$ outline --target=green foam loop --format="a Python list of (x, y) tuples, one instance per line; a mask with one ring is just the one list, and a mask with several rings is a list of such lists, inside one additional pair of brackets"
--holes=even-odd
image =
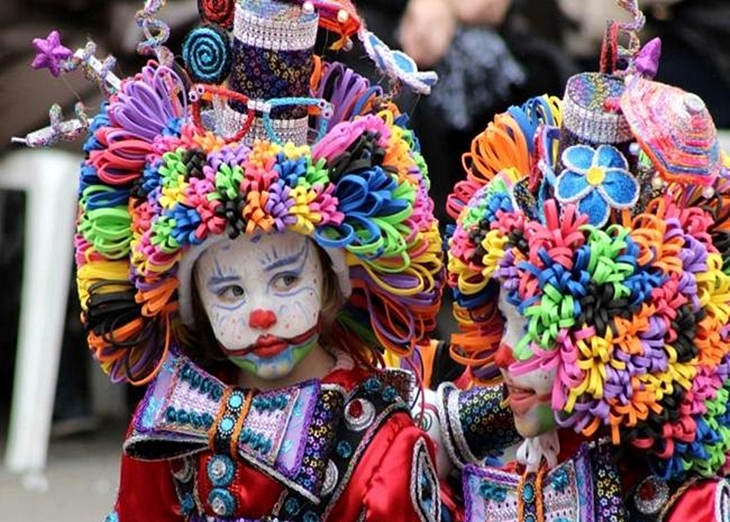
[[(416, 187), (410, 183), (409, 183), (404, 180), (397, 184), (392, 193), (394, 199), (409, 201), (411, 209), (416, 197)], [(391, 175), (397, 183), (398, 182), (397, 175)]]

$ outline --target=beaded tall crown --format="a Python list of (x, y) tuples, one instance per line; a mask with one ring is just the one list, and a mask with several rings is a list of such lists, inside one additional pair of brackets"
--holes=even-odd
[(381, 88), (338, 63), (330, 63), (313, 53), (318, 28), (325, 28), (339, 37), (334, 47), (348, 47), (348, 40), (357, 35), (392, 81), (409, 84), (425, 93), (436, 78), (419, 70), (398, 51), (392, 51), (365, 29), (349, 1), (320, 0), (305, 2), (276, 0), (198, 1), (203, 24), (190, 32), (182, 47), (183, 67), (173, 61), (173, 53), (164, 46), (169, 30), (157, 16), (164, 2), (148, 0), (137, 16), (146, 38), (138, 49), (154, 58), (135, 75), (121, 80), (112, 74), (113, 60), (97, 61), (92, 44), (74, 53), (62, 46), (57, 32), (35, 42), (38, 54), (33, 66), (49, 68), (54, 76), (80, 67), (99, 82), (108, 99), (92, 119), (79, 109), (77, 120), (62, 121), (58, 110), (52, 111), (52, 125), (25, 137), (28, 146), (46, 145), (89, 131), (80, 177), (76, 257), (79, 294), (90, 347), (112, 379), (144, 384), (155, 375), (166, 350), (177, 341), (179, 318), (190, 327), (189, 289), (180, 287), (180, 281), (189, 281), (190, 263), (184, 263), (192, 248), (222, 236), (293, 231), (311, 238), (330, 255), (345, 304), (336, 324), (362, 344), (404, 355), (433, 327), (440, 300), (441, 244), (428, 189), (427, 169), (407, 120)]
[[(494, 358), (504, 327), (497, 305), (497, 292), (519, 311), (527, 325), (508, 371), (518, 374), (541, 368), (555, 373), (551, 404), (558, 424), (593, 438), (608, 436), (612, 442), (640, 455), (654, 473), (668, 480), (693, 475), (712, 476), (724, 469), (730, 455), (730, 274), (730, 158), (720, 153), (713, 121), (699, 97), (653, 80), (660, 45), (655, 40), (639, 51), (636, 33), (644, 21), (634, 2), (621, 2), (634, 13), (634, 23), (611, 26), (604, 51), (603, 72), (581, 74), (569, 80), (563, 100), (541, 96), (497, 116), (473, 142), (471, 152), (466, 154), (467, 179), (458, 184), (448, 203), (457, 223), (449, 244), (448, 278), (456, 297), (455, 313), (463, 330), (453, 338), (454, 357), (471, 365), (476, 376), (489, 380), (497, 377)], [(617, 34), (629, 35), (630, 48), (618, 47)]]

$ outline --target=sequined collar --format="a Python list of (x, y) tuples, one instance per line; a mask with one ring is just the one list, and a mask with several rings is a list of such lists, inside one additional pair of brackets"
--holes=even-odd
[(621, 493), (620, 478), (611, 461), (608, 448), (604, 445), (593, 447), (582, 445), (572, 457), (546, 473), (535, 473), (519, 474), (500, 469), (470, 465), (465, 468), (463, 479), (466, 510), (465, 522), (508, 520), (579, 520), (587, 522), (625, 521)]
[(163, 460), (192, 455), (207, 451), (239, 457), (317, 505), (320, 501), (326, 481), (328, 457), (334, 450), (339, 427), (347, 424), (346, 411), (361, 393), (369, 394), (368, 387), (374, 385), (387, 398), (386, 403), (398, 402), (405, 406), (413, 380), (401, 372), (378, 372), (363, 381), (356, 390), (346, 390), (341, 386), (316, 380), (306, 381), (293, 386), (267, 391), (248, 390), (234, 386), (228, 386), (182, 355), (170, 355), (149, 387), (133, 418), (131, 431), (124, 444), (125, 454), (143, 460)]

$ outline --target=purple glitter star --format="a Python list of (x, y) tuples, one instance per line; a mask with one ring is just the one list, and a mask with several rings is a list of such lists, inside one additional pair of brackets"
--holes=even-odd
[(48, 68), (54, 77), (58, 77), (61, 71), (61, 62), (73, 56), (71, 50), (61, 45), (59, 32), (54, 30), (50, 33), (46, 39), (36, 38), (32, 41), (36, 51), (36, 56), (31, 65), (34, 69)]

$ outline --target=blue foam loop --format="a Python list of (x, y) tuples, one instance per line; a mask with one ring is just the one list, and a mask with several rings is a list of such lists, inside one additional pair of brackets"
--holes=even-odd
[(554, 126), (555, 122), (551, 106), (548, 100), (543, 96), (539, 96), (528, 99), (522, 106), (523, 111), (528, 114), (528, 115), (535, 124), (536, 128), (540, 123), (547, 125)]
[(700, 417), (695, 419), (697, 430), (696, 440), (701, 442), (706, 445), (716, 444), (722, 441), (722, 439), (717, 431), (710, 427), (705, 418)]
[(292, 188), (295, 188), (298, 184), (299, 180), (305, 177), (307, 169), (307, 160), (303, 157), (292, 159), (288, 159), (282, 151), (277, 154), (277, 160), (274, 166), (274, 170), (279, 174), (279, 182)]
[(359, 209), (362, 204), (365, 200), (368, 190), (368, 185), (367, 180), (363, 177), (351, 174), (346, 174), (338, 180), (335, 190), (335, 194), (339, 202), (339, 210), (346, 215)]
[(482, 291), (469, 295), (463, 293), (456, 288), (453, 288), (453, 292), (454, 300), (461, 306), (466, 309), (472, 309), (482, 305), (493, 298), (489, 294), (489, 292)]
[(148, 163), (145, 167), (142, 174), (142, 189), (145, 193), (149, 194), (159, 187), (161, 181), (160, 168), (163, 164), (163, 160), (159, 159), (151, 163)]
[(395, 117), (393, 121), (394, 124), (402, 129), (406, 130), (410, 130), (410, 116), (406, 113), (402, 113)]
[[(107, 146), (100, 142), (96, 137), (96, 130), (89, 130), (89, 136), (85, 142), (83, 146), (84, 152), (88, 154), (92, 152), (92, 151), (103, 150), (107, 148)], [(110, 122), (108, 118), (103, 118), (104, 127), (110, 125)], [(98, 116), (92, 121), (96, 121), (100, 118)]]
[(185, 118), (181, 117), (172, 117), (174, 118), (169, 118), (164, 128), (161, 132), (162, 136), (180, 136), (181, 132), (181, 127), (186, 122)]
[[(518, 291), (516, 289), (512, 290), (508, 290), (506, 294), (506, 299), (508, 303), (519, 308), (523, 304), (523, 299), (519, 295)], [(530, 300), (534, 302), (538, 299), (534, 295)]]
[(96, 131), (103, 127), (110, 126), (110, 120), (108, 114), (108, 102), (103, 102), (100, 108), (100, 113), (91, 119), (89, 126), (89, 136), (83, 146), (83, 150), (88, 153), (94, 150), (100, 150), (106, 148), (96, 139), (95, 135)]
[(165, 211), (165, 215), (171, 218), (175, 224), (171, 232), (173, 239), (182, 245), (194, 245), (199, 244), (203, 241), (195, 234), (198, 226), (203, 221), (197, 210), (178, 203), (171, 208)]
[(82, 164), (79, 182), (79, 189), (78, 191), (79, 195), (83, 194), (86, 190), (88, 188), (95, 185), (103, 185), (103, 184), (97, 175), (97, 169), (92, 165), (86, 162)]
[(485, 221), (492, 222), (497, 220), (497, 213), (500, 209), (505, 212), (513, 212), (514, 210), (512, 203), (512, 200), (509, 194), (502, 192), (498, 192), (489, 195), (487, 199), (484, 215)]
[[(352, 115), (357, 115), (362, 114), (365, 108), (365, 105), (370, 98), (374, 96), (382, 96), (382, 87), (375, 85), (370, 87), (361, 93), (358, 98), (351, 111)], [(397, 126), (405, 127), (399, 123), (400, 115), (394, 122)]]
[(94, 187), (89, 187), (82, 192), (86, 200), (86, 210), (89, 211), (103, 208), (120, 207), (126, 208), (129, 199), (130, 189), (123, 189), (102, 185), (98, 185)]
[(448, 251), (448, 242), (453, 236), (456, 229), (456, 224), (450, 223), (445, 225), (443, 232), (442, 240), (444, 247), (444, 251)]
[(329, 224), (321, 227), (317, 227), (314, 232), (314, 239), (318, 244), (324, 248), (344, 248), (353, 242), (355, 238), (355, 228), (351, 225), (347, 223), (342, 223), (336, 226)]
[(654, 459), (649, 459), (649, 468), (652, 473), (662, 480), (667, 481), (680, 477), (684, 474), (684, 462), (682, 458), (676, 455), (671, 458), (666, 460)]
[[(528, 148), (529, 154), (533, 154), (535, 147), (533, 139), (534, 133), (536, 132), (537, 126), (533, 124), (521, 108), (513, 106), (508, 109), (508, 112), (517, 123), (523, 135)], [(511, 128), (507, 131), (512, 135), (512, 130)]]
[(543, 270), (528, 261), (520, 261), (517, 265), (517, 269), (531, 273), (534, 277), (538, 278)]
[(634, 306), (649, 301), (653, 290), (663, 285), (668, 276), (658, 273), (652, 273), (646, 270), (638, 270), (622, 282), (628, 288), (630, 292), (631, 305)]
[(533, 296), (526, 299), (520, 299), (515, 303), (510, 303), (516, 305), (520, 314), (524, 316), (529, 308), (536, 304), (540, 301), (540, 296)]
[(396, 214), (407, 209), (409, 205), (407, 201), (393, 198), (393, 192), (399, 187), (393, 176), (377, 165), (369, 169), (343, 175), (337, 182), (335, 193), (339, 201), (339, 210), (348, 216), (354, 213), (364, 216), (386, 216)]
[(540, 124), (554, 125), (554, 121), (552, 115), (548, 102), (542, 97), (535, 97), (528, 100), (521, 106), (511, 106), (507, 111), (512, 118), (516, 121), (524, 137), (531, 155), (534, 151), (535, 147), (533, 138)]
[(550, 152), (554, 150), (554, 145), (559, 143), (561, 137), (560, 128), (553, 126), (546, 126), (540, 135), (541, 143), (541, 150), (549, 156), (541, 158), (541, 159), (545, 160), (545, 167), (546, 171), (545, 175), (549, 178), (548, 180), (553, 187), (557, 181), (557, 176), (554, 171), (555, 164), (554, 163), (555, 159)]

